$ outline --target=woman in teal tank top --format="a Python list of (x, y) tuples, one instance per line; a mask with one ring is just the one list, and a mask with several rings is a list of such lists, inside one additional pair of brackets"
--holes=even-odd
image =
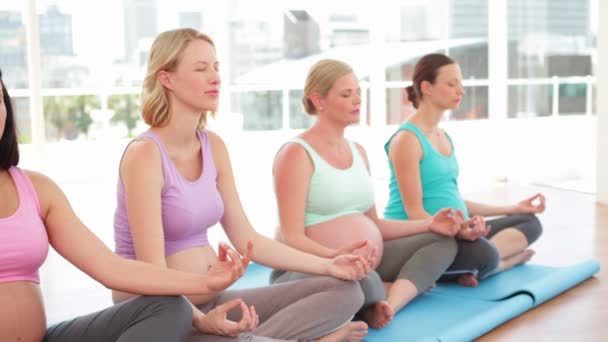
[[(430, 288), (452, 262), (456, 253), (456, 243), (453, 237), (459, 226), (453, 210), (440, 211), (433, 217), (413, 221), (390, 220), (379, 218), (376, 212), (372, 180), (369, 173), (368, 163), (364, 148), (344, 137), (346, 127), (358, 122), (361, 102), (358, 80), (349, 66), (337, 60), (322, 60), (312, 67), (306, 82), (303, 101), (306, 112), (317, 117), (315, 124), (296, 138), (290, 140), (278, 151), (273, 168), (281, 228), (278, 238), (290, 246), (318, 256), (329, 257), (353, 251), (366, 254), (375, 249), (378, 255), (373, 272), (359, 282), (365, 299), (360, 315), (362, 319), (374, 328), (381, 328), (389, 324), (394, 314), (419, 294)], [(311, 277), (307, 274), (275, 270), (270, 278), (273, 283), (280, 283)], [(386, 289), (383, 281), (389, 284)]]
[[(464, 95), (460, 68), (451, 58), (441, 54), (431, 54), (423, 57), (416, 65), (413, 76), (413, 85), (406, 88), (409, 98), (417, 111), (407, 122), (401, 125), (385, 145), (385, 150), (388, 156), (391, 175), (389, 187), (389, 199), (385, 212), (386, 218), (406, 220), (427, 218), (443, 208), (448, 207), (457, 210), (464, 220), (457, 236), (459, 251), (450, 269), (454, 273), (463, 273), (458, 278), (459, 283), (468, 286), (477, 286), (478, 280), (527, 261), (535, 253), (527, 247), (540, 236), (542, 229), (541, 224), (534, 214), (543, 212), (545, 205), (544, 195), (538, 194), (511, 206), (492, 206), (464, 200), (459, 193), (458, 182), (459, 166), (452, 140), (438, 125), (446, 110), (453, 110), (458, 107)], [(484, 216), (508, 215), (485, 223)]]

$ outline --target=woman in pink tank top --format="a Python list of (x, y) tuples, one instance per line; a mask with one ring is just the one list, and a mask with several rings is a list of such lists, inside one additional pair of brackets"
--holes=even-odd
[[(186, 294), (215, 294), (229, 286), (241, 276), (248, 262), (248, 257), (241, 259), (234, 251), (229, 252), (233, 259), (226, 261), (227, 267), (207, 275), (177, 271), (147, 263), (124, 259), (111, 252), (76, 216), (62, 191), (53, 181), (39, 173), (18, 169), (19, 155), (15, 123), (11, 102), (0, 71), (0, 314), (0, 340), (5, 341), (86, 341), (91, 342), (114, 341), (181, 341), (190, 329), (191, 308), (185, 298), (177, 295)], [(139, 294), (165, 296), (141, 296), (93, 314), (66, 321), (47, 328), (39, 282), (38, 269), (46, 258), (49, 244), (70, 262), (107, 287)]]
[[(196, 331), (189, 336), (188, 341), (226, 341), (230, 336), (237, 340), (294, 340), (359, 341), (368, 333), (365, 322), (349, 322), (364, 301), (361, 290), (355, 281), (369, 272), (374, 256), (373, 249), (368, 256), (341, 255), (331, 259), (315, 256), (292, 248), (256, 232), (245, 215), (238, 195), (226, 146), (219, 136), (205, 129), (207, 113), (216, 111), (220, 87), (219, 65), (212, 40), (207, 36), (193, 29), (179, 29), (161, 33), (155, 40), (150, 50), (147, 74), (144, 81), (142, 117), (151, 128), (128, 146), (121, 161), (115, 227), (116, 251), (121, 255), (165, 267), (206, 273), (222, 267), (226, 246), (222, 244), (218, 258), (207, 242), (206, 230), (219, 221), (236, 250), (242, 253), (253, 246), (252, 260), (270, 267), (327, 276), (259, 288), (224, 292), (217, 295), (186, 296), (195, 307), (191, 321)], [(128, 293), (114, 292), (114, 300), (120, 301), (130, 297)]]

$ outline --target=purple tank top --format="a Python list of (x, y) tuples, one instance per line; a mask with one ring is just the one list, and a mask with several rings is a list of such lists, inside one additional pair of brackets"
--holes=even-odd
[[(209, 138), (206, 132), (201, 130), (198, 134), (201, 143), (202, 163), (202, 174), (196, 181), (189, 181), (182, 176), (173, 163), (160, 139), (154, 132), (147, 131), (134, 140), (147, 139), (154, 141), (160, 150), (164, 177), (164, 184), (161, 194), (162, 219), (164, 234), (165, 257), (180, 251), (195, 247), (208, 245), (207, 230), (222, 218), (224, 208), (222, 198), (217, 188), (217, 170), (215, 166)], [(120, 256), (131, 259), (136, 259), (132, 237), (127, 215), (124, 186), (119, 176), (117, 188), (117, 206), (114, 218), (114, 224), (115, 252)]]

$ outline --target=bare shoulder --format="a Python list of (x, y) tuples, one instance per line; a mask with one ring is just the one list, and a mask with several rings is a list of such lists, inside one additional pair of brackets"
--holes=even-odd
[(39, 172), (35, 171), (28, 170), (24, 170), (27, 175), (31, 181), (36, 191), (40, 194), (41, 191), (58, 187), (56, 183), (49, 177)]
[(287, 142), (280, 148), (275, 157), (273, 169), (277, 170), (281, 170), (287, 168), (292, 169), (294, 168), (299, 169), (308, 165), (312, 168), (312, 162), (309, 155), (305, 148), (301, 144), (293, 142)]
[(64, 196), (62, 191), (55, 181), (54, 181), (49, 177), (39, 172), (28, 170), (24, 170), (26, 174), (29, 178), (37, 194), (40, 205), (40, 209), (43, 216), (44, 217), (48, 211), (51, 203), (59, 203), (58, 199)]
[(214, 132), (209, 130), (205, 130), (209, 139), (213, 153), (216, 155), (219, 153), (227, 153), (227, 149), (226, 145), (224, 141), (218, 134)]
[(402, 130), (394, 134), (390, 142), (389, 151), (391, 155), (395, 151), (415, 153), (422, 153), (422, 149), (418, 138), (416, 134), (408, 130)]
[(146, 164), (144, 165), (148, 166), (152, 163), (158, 163), (161, 161), (160, 152), (159, 148), (155, 142), (149, 139), (140, 139), (133, 141), (128, 145), (126, 149), (122, 160), (120, 165), (126, 165), (128, 166), (132, 164), (137, 165)]

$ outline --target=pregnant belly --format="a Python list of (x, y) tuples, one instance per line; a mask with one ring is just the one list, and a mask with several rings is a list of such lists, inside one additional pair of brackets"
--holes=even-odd
[[(368, 240), (371, 242), (370, 247), (377, 247), (377, 254), (376, 263), (372, 266), (376, 268), (382, 256), (383, 248), (383, 240), (380, 231), (374, 222), (366, 216), (362, 214), (349, 214), (331, 220), (307, 227), (306, 234), (308, 237), (325, 246), (334, 249), (339, 249), (355, 242), (363, 240)], [(366, 255), (369, 253), (369, 248), (357, 250), (355, 254)]]

